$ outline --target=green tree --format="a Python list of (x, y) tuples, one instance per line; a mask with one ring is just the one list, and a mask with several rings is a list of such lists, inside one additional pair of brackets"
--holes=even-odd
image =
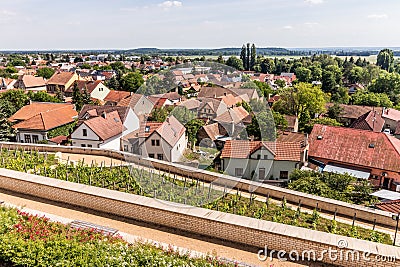
[(154, 108), (151, 113), (149, 119), (151, 121), (160, 122), (164, 122), (166, 119), (170, 114), (173, 108), (174, 107), (162, 107), (160, 108)]
[(238, 70), (242, 70), (244, 69), (243, 64), (243, 62), (241, 60), (234, 56), (230, 56), (226, 62), (226, 66), (227, 65)]
[(42, 77), (46, 79), (50, 79), (53, 75), (55, 72), (56, 71), (52, 68), (45, 67), (43, 68), (38, 69), (36, 73), (38, 74), (36, 75)]
[(252, 116), (252, 120), (251, 124), (246, 127), (246, 129), (248, 136), (253, 136), (257, 140), (270, 141), (274, 141), (276, 138), (276, 131), (275, 122), (273, 114), (269, 109), (268, 111), (264, 111), (257, 114), (257, 115), (253, 114)]
[(171, 111), (170, 115), (173, 115), (180, 123), (184, 125), (193, 120), (197, 117), (196, 116), (195, 112), (191, 111), (185, 107), (183, 106), (177, 106)]
[(326, 100), (324, 94), (320, 88), (311, 84), (307, 83), (298, 83), (292, 87), (284, 89), (280, 95), (281, 99), (276, 102), (273, 107), (275, 111), (277, 111), (283, 114), (295, 115), (299, 118), (306, 113), (314, 118), (314, 114), (322, 113), (325, 109)]
[(378, 93), (386, 93), (393, 101), (396, 97), (396, 95), (400, 94), (400, 74), (396, 73), (394, 73), (382, 72), (377, 79), (372, 82), (372, 83), (368, 88), (371, 92)]
[(15, 110), (18, 110), (29, 103), (29, 98), (27, 94), (22, 90), (20, 89), (16, 89), (18, 90), (10, 90), (0, 94), (0, 99), (9, 101), (15, 108)]
[(73, 88), (72, 97), (72, 102), (75, 106), (76, 110), (79, 112), (82, 108), (84, 104), (84, 101), (82, 93), (81, 93), (79, 88), (76, 83)]
[(268, 98), (270, 94), (273, 94), (274, 92), (270, 86), (267, 83), (255, 80), (253, 82), (257, 87), (260, 90), (257, 90), (258, 93), (260, 97), (263, 97)]
[(255, 44), (252, 44), (251, 48), (250, 57), (250, 70), (254, 70), (254, 68), (256, 64), (256, 59), (257, 55), (256, 48)]
[(120, 82), (121, 86), (121, 89), (124, 91), (135, 92), (143, 85), (144, 81), (142, 74), (139, 72), (130, 72), (121, 78)]
[(185, 125), (186, 129), (186, 134), (188, 138), (188, 142), (189, 142), (191, 148), (195, 147), (194, 146), (197, 142), (197, 134), (200, 128), (204, 126), (205, 124), (206, 123), (202, 120), (198, 119), (194, 119), (192, 120), (191, 120)]
[(377, 107), (385, 107), (389, 108), (394, 106), (392, 102), (386, 94), (382, 93), (375, 93), (369, 92), (365, 90), (359, 90), (352, 96), (353, 102), (356, 105), (374, 106)]
[(61, 100), (56, 97), (52, 96), (46, 92), (40, 91), (40, 92), (33, 93), (35, 92), (30, 92), (28, 93), (28, 97), (29, 97), (31, 101), (38, 102), (49, 102), (58, 103), (62, 102)]
[(240, 58), (242, 61), (243, 68), (246, 70), (248, 69), (247, 60), (247, 56), (246, 47), (247, 46), (243, 45), (241, 51)]
[(334, 105), (328, 108), (327, 114), (329, 118), (333, 119), (338, 121), (341, 116), (343, 112), (343, 108), (337, 103), (334, 103)]
[(384, 70), (391, 72), (393, 71), (394, 55), (392, 50), (388, 49), (384, 49), (380, 51), (377, 57), (377, 65), (381, 67)]
[(295, 69), (295, 73), (298, 80), (298, 81), (303, 82), (312, 82), (312, 74), (311, 70), (305, 67), (299, 67)]

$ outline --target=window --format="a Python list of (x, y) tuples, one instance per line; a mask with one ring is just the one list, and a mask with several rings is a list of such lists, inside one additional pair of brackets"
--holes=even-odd
[(32, 142), (36, 144), (36, 142), (37, 144), (39, 140), (38, 135), (32, 135)]
[(157, 159), (159, 160), (163, 160), (163, 154), (157, 154)]
[(288, 171), (280, 171), (280, 179), (288, 179), (289, 178)]
[(154, 146), (155, 146), (155, 140), (151, 140), (151, 145)]
[(156, 146), (160, 146), (160, 140), (156, 140)]
[(146, 126), (145, 129), (145, 131), (146, 133), (150, 131), (150, 126)]
[(83, 133), (82, 131), (83, 136), (87, 136), (87, 129), (83, 129)]
[(103, 91), (103, 88), (101, 87), (100, 86), (99, 91)]
[(127, 152), (128, 152), (128, 145), (124, 145), (124, 151)]
[(264, 160), (268, 160), (268, 155), (264, 155)]
[(92, 146), (93, 145), (89, 144), (86, 146), (91, 148)]
[(26, 143), (31, 143), (31, 136), (26, 134), (25, 133), (24, 138)]
[(259, 160), (261, 159), (261, 155), (258, 154), (257, 157), (258, 161)]
[(151, 158), (155, 158), (154, 154), (149, 154), (150, 159)]
[(86, 147), (86, 144), (81, 144), (81, 147)]
[(240, 177), (243, 176), (243, 168), (235, 168), (235, 175), (236, 177)]

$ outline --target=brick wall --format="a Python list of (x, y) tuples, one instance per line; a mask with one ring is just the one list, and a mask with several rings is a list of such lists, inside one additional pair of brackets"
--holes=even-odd
[(337, 215), (345, 216), (352, 219), (355, 213), (357, 219), (371, 224), (371, 229), (375, 219), (377, 225), (388, 226), (394, 228), (396, 223), (392, 218), (391, 213), (348, 203), (327, 198), (320, 197), (291, 190), (274, 186), (251, 181), (230, 176), (220, 174), (197, 169), (187, 166), (146, 158), (141, 158), (140, 156), (129, 153), (103, 149), (73, 147), (69, 146), (54, 146), (33, 144), (5, 143), (0, 142), (0, 147), (14, 149), (24, 149), (28, 150), (32, 149), (44, 152), (56, 152), (80, 154), (87, 154), (99, 156), (111, 157), (118, 160), (123, 160), (138, 164), (145, 166), (150, 166), (170, 173), (214, 183), (218, 185), (226, 186), (234, 189), (238, 188), (243, 191), (250, 191), (260, 195), (267, 196), (280, 200), (285, 198), (287, 202), (296, 204), (300, 202), (302, 206), (315, 208), (318, 202), (318, 207), (323, 212), (329, 212), (333, 214), (336, 210)]
[[(263, 248), (267, 245), (269, 249), (290, 251), (295, 250), (315, 250), (319, 256), (323, 250), (336, 249), (339, 241), (345, 239), (349, 248), (342, 251), (356, 250), (368, 252), (372, 260), (376, 255), (393, 256), (400, 260), (400, 249), (391, 246), (354, 239), (292, 226), (286, 225), (230, 214), (166, 202), (140, 196), (53, 179), (9, 170), (0, 169), (0, 188), (16, 192), (30, 195), (59, 202), (66, 203), (133, 219), (224, 240), (256, 247)], [(361, 259), (357, 262), (351, 261), (332, 261), (326, 253), (321, 261), (341, 266), (399, 266), (399, 262), (374, 262)]]

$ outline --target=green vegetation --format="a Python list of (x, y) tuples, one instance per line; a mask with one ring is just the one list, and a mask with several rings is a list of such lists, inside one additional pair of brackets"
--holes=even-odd
[[(391, 243), (389, 235), (361, 228), (339, 223), (322, 218), (316, 213), (311, 216), (298, 210), (294, 211), (287, 208), (284, 200), (281, 207), (268, 202), (255, 201), (255, 197), (251, 195), (250, 199), (242, 197), (240, 193), (232, 194), (215, 190), (210, 186), (205, 186), (204, 182), (187, 178), (177, 179), (172, 175), (154, 170), (150, 170), (144, 168), (116, 166), (111, 167), (88, 165), (80, 161), (75, 167), (68, 164), (55, 163), (54, 155), (43, 154), (33, 151), (28, 152), (3, 150), (0, 155), (0, 167), (24, 172), (28, 172), (58, 179), (126, 192), (194, 206), (201, 206), (207, 208), (265, 220), (273, 221), (326, 232), (330, 232), (362, 239), (370, 240), (387, 244)], [(360, 184), (353, 184), (354, 178), (346, 176), (329, 179), (320, 182), (309, 173), (296, 173), (292, 176), (293, 184), (304, 176), (309, 179), (316, 179), (302, 185), (312, 188), (317, 188), (314, 194), (329, 192), (333, 197), (338, 196), (356, 203), (365, 203), (369, 195), (369, 186)], [(323, 182), (327, 184), (321, 186)]]
[(59, 136), (68, 136), (73, 132), (74, 128), (76, 125), (76, 120), (75, 122), (65, 125), (58, 127), (49, 131), (47, 135), (47, 137), (50, 139)]
[(363, 180), (359, 181), (354, 177), (348, 174), (340, 174), (324, 172), (325, 173), (319, 173), (311, 171), (305, 171), (295, 170), (290, 177), (289, 189), (319, 196), (338, 200), (356, 204), (371, 204), (377, 199), (369, 195), (373, 192), (373, 188), (368, 180)]
[(104, 235), (100, 232), (93, 230), (76, 229), (60, 223), (50, 222), (47, 218), (34, 216), (17, 210), (0, 207), (0, 266), (7, 266), (158, 266), (162, 267), (173, 266), (228, 266), (216, 258), (209, 256), (202, 258), (192, 258), (187, 254), (181, 255), (172, 248), (164, 250), (153, 245), (140, 243), (128, 244), (119, 236)]

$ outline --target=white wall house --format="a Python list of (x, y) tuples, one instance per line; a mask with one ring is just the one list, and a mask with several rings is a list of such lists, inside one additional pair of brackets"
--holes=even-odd
[(138, 129), (139, 127), (139, 119), (132, 109), (128, 107), (104, 106), (97, 106), (85, 105), (79, 115), (79, 121), (78, 126), (71, 135), (72, 146), (86, 147), (105, 148), (117, 150), (121, 150), (121, 138), (129, 133)]
[(242, 178), (260, 181), (269, 180), (287, 180), (292, 171), (299, 168), (302, 161), (302, 149), (299, 143), (285, 142), (268, 142), (239, 140), (228, 140), (221, 154), (221, 169), (229, 175)]

